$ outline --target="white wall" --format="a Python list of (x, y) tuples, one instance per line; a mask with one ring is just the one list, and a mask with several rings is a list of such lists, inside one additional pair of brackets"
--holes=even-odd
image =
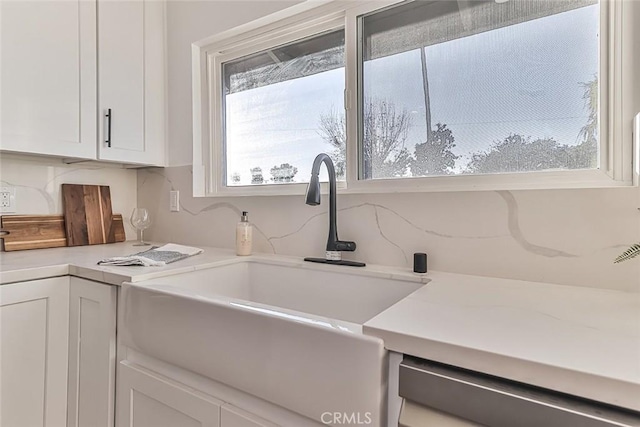
[[(640, 191), (636, 188), (617, 189), (480, 192), (360, 195), (338, 196), (338, 226), (340, 238), (358, 242), (357, 251), (344, 257), (368, 262), (410, 268), (414, 251), (426, 251), (429, 255), (429, 267), (436, 270), (611, 289), (640, 290), (640, 259), (614, 265), (612, 260), (630, 244), (640, 240)], [(255, 227), (254, 251), (301, 256), (323, 256), (327, 237), (327, 199), (318, 207), (305, 206), (303, 196), (216, 198), (191, 198), (191, 167), (140, 170), (139, 175), (139, 204), (151, 209), (155, 222), (147, 234), (156, 240), (230, 248), (235, 244), (235, 226), (242, 210), (247, 210)], [(181, 190), (181, 212), (168, 212), (170, 189)]]
[(135, 232), (127, 220), (137, 201), (137, 171), (129, 169), (124, 169), (106, 164), (102, 165), (95, 163), (79, 163), (71, 165), (65, 165), (60, 159), (7, 154), (2, 153), (0, 157), (0, 186), (10, 185), (16, 187), (16, 214), (63, 214), (61, 191), (61, 183), (82, 184), (109, 185), (111, 194), (113, 213), (122, 213), (125, 220), (125, 230), (128, 239), (135, 239)]
[[(427, 251), (430, 268), (444, 271), (584, 286), (628, 290), (640, 290), (640, 260), (614, 265), (612, 260), (631, 243), (640, 241), (640, 190), (636, 188), (604, 189), (359, 195), (339, 196), (339, 231), (341, 239), (357, 241), (359, 249), (348, 258), (410, 268), (413, 251)], [(256, 251), (303, 256), (323, 256), (327, 233), (326, 201), (319, 207), (305, 206), (302, 196), (195, 199), (191, 197), (191, 114), (190, 43), (281, 7), (285, 3), (237, 2), (171, 2), (168, 8), (169, 117), (170, 157), (172, 168), (140, 170), (138, 174), (138, 203), (152, 210), (154, 222), (149, 234), (153, 239), (198, 245), (233, 247), (235, 226), (241, 210), (249, 210), (251, 221), (257, 226), (254, 245)], [(168, 212), (168, 193), (171, 188), (181, 190), (181, 213)]]
[(284, 1), (262, 0), (255, 1), (233, 0), (220, 1), (216, 0), (199, 1), (167, 0), (167, 65), (168, 87), (168, 165), (173, 166), (190, 165), (192, 161), (191, 71), (191, 43), (232, 28), (293, 5), (300, 1)]

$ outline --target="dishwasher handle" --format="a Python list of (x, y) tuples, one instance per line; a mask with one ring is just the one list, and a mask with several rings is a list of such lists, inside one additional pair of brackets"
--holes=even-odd
[(490, 427), (628, 427), (640, 427), (640, 414), (571, 396), (491, 376), (416, 358), (405, 356), (399, 371), (399, 395), (412, 402)]

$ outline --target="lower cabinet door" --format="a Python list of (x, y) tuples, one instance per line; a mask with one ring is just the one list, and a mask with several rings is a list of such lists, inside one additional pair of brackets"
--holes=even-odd
[(66, 425), (67, 390), (68, 313), (69, 277), (64, 277), (53, 278), (0, 285), (0, 426), (13, 427), (32, 427), (43, 426), (60, 427)]
[(69, 321), (69, 372), (68, 395), (68, 427), (113, 427), (114, 421), (115, 379), (116, 357), (116, 321), (117, 287), (110, 285), (72, 277), (70, 278)]
[(118, 365), (118, 427), (220, 427), (220, 408), (222, 403), (200, 392), (134, 364), (124, 361)]
[(221, 409), (221, 427), (278, 427), (276, 425), (244, 411), (231, 405), (225, 404)]

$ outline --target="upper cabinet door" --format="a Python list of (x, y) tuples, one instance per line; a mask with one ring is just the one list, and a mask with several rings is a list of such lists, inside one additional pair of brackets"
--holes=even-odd
[(164, 107), (164, 2), (155, 0), (98, 0), (98, 47), (99, 63), (98, 84), (100, 121), (99, 159), (128, 163), (163, 165), (165, 152), (164, 129), (165, 124)]
[(0, 1), (0, 81), (0, 149), (4, 150), (62, 156), (95, 159), (97, 133), (96, 100), (96, 1)]

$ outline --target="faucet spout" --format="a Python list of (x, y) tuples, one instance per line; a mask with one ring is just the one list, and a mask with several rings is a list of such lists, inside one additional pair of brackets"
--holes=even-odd
[(356, 247), (356, 243), (351, 241), (340, 241), (338, 237), (337, 228), (337, 199), (336, 195), (337, 189), (335, 167), (330, 157), (325, 153), (321, 153), (315, 159), (312, 167), (311, 176), (307, 189), (305, 201), (308, 205), (316, 206), (320, 204), (321, 200), (319, 176), (320, 167), (324, 163), (327, 169), (329, 177), (329, 230), (326, 248), (326, 260), (315, 258), (305, 258), (306, 261), (319, 262), (331, 262), (345, 265), (364, 266), (364, 264), (354, 262), (342, 261), (341, 256), (341, 251), (355, 251)]
[(334, 164), (329, 156), (324, 153), (320, 153), (315, 159), (312, 168), (310, 181), (307, 189), (306, 200), (306, 204), (316, 206), (320, 204), (321, 199), (319, 177), (319, 171), (322, 164), (325, 163), (329, 176), (329, 232), (326, 251), (337, 251), (336, 246), (336, 242), (338, 242), (337, 227), (336, 187), (336, 177)]

